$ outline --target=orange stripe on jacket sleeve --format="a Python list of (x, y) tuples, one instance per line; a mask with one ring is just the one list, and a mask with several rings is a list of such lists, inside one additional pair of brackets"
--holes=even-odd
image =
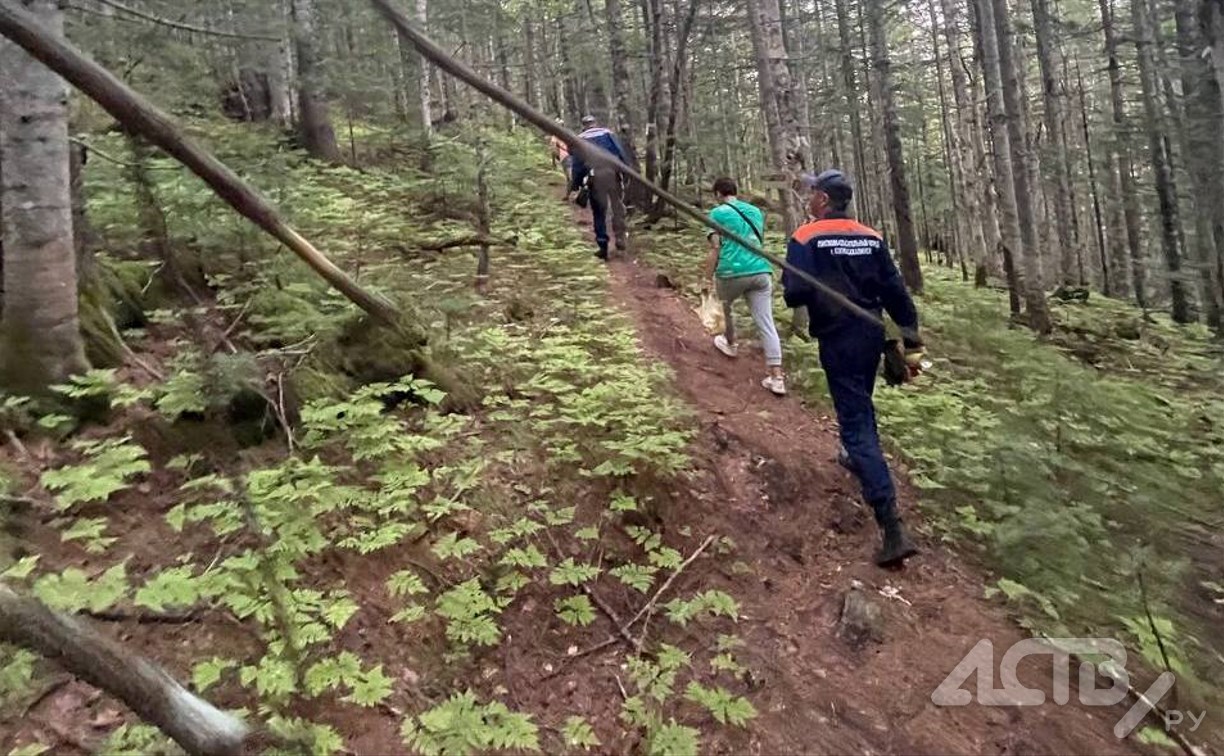
[(792, 238), (802, 244), (806, 244), (817, 236), (830, 235), (846, 235), (882, 237), (877, 231), (854, 220), (848, 219), (825, 219), (806, 224), (797, 229)]

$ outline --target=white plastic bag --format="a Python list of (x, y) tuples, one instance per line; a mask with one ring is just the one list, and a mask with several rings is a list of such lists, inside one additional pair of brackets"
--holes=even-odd
[(699, 306), (694, 309), (701, 321), (703, 326), (711, 336), (725, 333), (725, 317), (722, 303), (715, 293), (703, 290), (701, 294), (701, 300)]

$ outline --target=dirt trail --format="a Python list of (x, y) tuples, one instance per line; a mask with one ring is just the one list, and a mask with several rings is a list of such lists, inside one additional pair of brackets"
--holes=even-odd
[[(835, 463), (836, 425), (821, 407), (809, 407), (794, 396), (777, 400), (758, 385), (764, 369), (759, 349), (745, 349), (734, 362), (717, 354), (686, 301), (673, 290), (657, 288), (655, 271), (633, 261), (614, 261), (611, 266), (611, 299), (634, 318), (645, 350), (674, 369), (676, 387), (696, 411), (701, 429), (695, 451), (700, 472), (692, 486), (695, 496), (676, 496), (666, 517), (668, 528), (686, 525), (732, 536), (749, 571), (722, 570), (720, 578), (742, 603), (741, 635), (748, 644), (739, 656), (764, 679), (752, 698), (760, 711), (750, 739), (718, 743), (722, 751), (763, 753), (1134, 753), (1137, 744), (1115, 739), (1110, 729), (1126, 710), (1047, 705), (1035, 708), (935, 707), (930, 693), (979, 639), (992, 638), (998, 654), (1023, 636), (1001, 609), (982, 598), (983, 578), (931, 542), (904, 572), (884, 572), (869, 563), (878, 536), (868, 511), (858, 503), (857, 484)], [(854, 649), (836, 634), (844, 596), (856, 580), (883, 612), (883, 641)], [(1049, 690), (1050, 670), (1033, 663), (1020, 677), (1031, 687)], [(902, 485), (902, 505), (909, 522), (921, 522), (912, 491)], [(878, 592), (890, 585), (900, 598), (887, 598)]]

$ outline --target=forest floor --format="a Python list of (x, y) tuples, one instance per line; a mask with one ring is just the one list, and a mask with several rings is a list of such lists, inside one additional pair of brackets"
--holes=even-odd
[[(668, 517), (734, 535), (750, 571), (734, 579), (743, 607), (741, 632), (751, 650), (744, 661), (768, 681), (755, 699), (762, 710), (751, 745), (753, 753), (1130, 753), (1132, 744), (1117, 741), (1109, 730), (1123, 709), (1090, 709), (1076, 705), (1031, 708), (939, 707), (930, 703), (931, 692), (979, 640), (988, 639), (1003, 650), (1024, 637), (1000, 609), (982, 598), (983, 579), (935, 542), (922, 543), (925, 552), (902, 571), (882, 571), (869, 562), (879, 536), (869, 511), (861, 504), (856, 483), (836, 462), (837, 430), (827, 407), (807, 406), (796, 396), (777, 399), (758, 386), (764, 371), (760, 350), (744, 350), (735, 362), (718, 355), (687, 302), (670, 290), (656, 287), (656, 271), (630, 260), (611, 265), (613, 301), (632, 313), (648, 353), (673, 368), (676, 388), (696, 411), (700, 422), (698, 495)], [(839, 634), (846, 595), (857, 587), (882, 610), (878, 636), (859, 647)], [(1024, 683), (1050, 693), (1049, 665), (1034, 664), (1025, 670)], [(913, 489), (902, 487), (903, 506), (912, 520), (921, 519)]]
[[(836, 463), (837, 428), (828, 406), (809, 406), (795, 394), (779, 399), (762, 389), (763, 356), (755, 344), (730, 361), (716, 351), (688, 301), (652, 268), (636, 259), (617, 258), (609, 265), (613, 305), (631, 314), (647, 354), (673, 370), (673, 387), (697, 413), (696, 471), (689, 496), (675, 497), (666, 517), (671, 527), (692, 526), (735, 535), (739, 556), (750, 568), (737, 575), (714, 564), (741, 599), (740, 631), (749, 649), (742, 659), (763, 681), (754, 700), (762, 710), (749, 743), (751, 753), (1129, 753), (1135, 745), (1117, 740), (1110, 730), (1125, 708), (1091, 709), (1077, 704), (1031, 708), (937, 707), (929, 695), (977, 642), (986, 638), (1002, 650), (1026, 637), (997, 605), (983, 599), (983, 578), (937, 543), (923, 543), (924, 554), (899, 571), (880, 570), (869, 561), (880, 537), (868, 509), (861, 502), (856, 481)], [(881, 610), (875, 638), (848, 638), (841, 616), (849, 593), (858, 591)], [(1050, 696), (1050, 660), (1024, 665), (1020, 679)], [(910, 520), (921, 521), (915, 493), (902, 479), (902, 506)], [(575, 223), (590, 226), (585, 214), (575, 213)]]
[[(991, 639), (997, 654), (1026, 636), (1004, 603), (984, 596), (994, 579), (954, 551), (901, 464), (902, 505), (925, 551), (901, 572), (880, 571), (869, 562), (878, 536), (853, 480), (835, 463), (836, 429), (802, 369), (811, 348), (792, 341), (793, 396), (779, 400), (764, 392), (755, 348), (731, 362), (713, 350), (684, 292), (657, 285), (665, 261), (700, 245), (660, 230), (642, 237), (639, 260), (593, 261), (588, 229), (561, 204), (559, 180), (524, 139), (492, 137), (499, 172), (494, 234), (517, 234), (516, 246), (495, 249), (488, 290), (472, 294), (473, 257), (411, 246), (470, 234), (471, 148), (458, 140), (440, 141), (437, 171), (323, 168), (240, 128), (209, 126), (206, 132), (295, 216), (304, 231), (369, 285), (412, 304), (438, 354), (479, 390), (483, 400), (458, 412), (436, 407), (436, 391), (415, 383), (356, 389), (326, 371), (353, 367), (347, 309), (292, 258), (267, 247), (164, 161), (157, 164), (157, 192), (177, 244), (200, 252), (217, 294), (202, 306), (166, 308), (126, 334), (140, 359), (167, 378), (156, 382), (137, 366), (92, 376), (75, 389), (113, 403), (104, 422), (0, 448), (6, 488), (31, 510), (15, 564), (0, 549), (0, 575), (66, 612), (80, 611), (214, 702), (307, 742), (314, 753), (532, 751), (642, 753), (1127, 753), (1154, 748), (1111, 734), (1125, 707), (1091, 708), (1072, 703), (1025, 708), (934, 706), (930, 694), (979, 640)], [(0, 660), (0, 752), (166, 752), (168, 743), (108, 697), (25, 654)], [(292, 370), (303, 399), (294, 445), (277, 435), (237, 449), (225, 416), (205, 400), (242, 365), (213, 341), (221, 331), (255, 355), (264, 371)], [(134, 249), (132, 209), (117, 168), (93, 166), (90, 213), (111, 249)], [(1052, 662), (1031, 657), (1020, 667), (1025, 685), (1050, 692)], [(253, 529), (233, 493), (239, 480), (261, 525)], [(366, 158), (385, 161), (403, 148), (392, 141)]]

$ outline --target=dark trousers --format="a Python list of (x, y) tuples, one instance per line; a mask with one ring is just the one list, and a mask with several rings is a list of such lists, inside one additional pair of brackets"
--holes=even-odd
[(880, 443), (872, 395), (884, 347), (884, 334), (880, 328), (864, 324), (852, 324), (844, 327), (832, 335), (819, 337), (820, 355), (839, 424), (841, 441), (849, 457), (849, 466), (860, 481), (863, 498), (873, 509), (877, 523), (882, 527), (896, 519), (896, 492)]
[(595, 170), (591, 176), (591, 191), (590, 196), (594, 229), (597, 243), (601, 252), (607, 253), (610, 238), (607, 225), (608, 216), (612, 217), (612, 229), (615, 234), (617, 248), (622, 250), (626, 248), (627, 242), (626, 210), (623, 197), (623, 186), (619, 176), (607, 170)]

